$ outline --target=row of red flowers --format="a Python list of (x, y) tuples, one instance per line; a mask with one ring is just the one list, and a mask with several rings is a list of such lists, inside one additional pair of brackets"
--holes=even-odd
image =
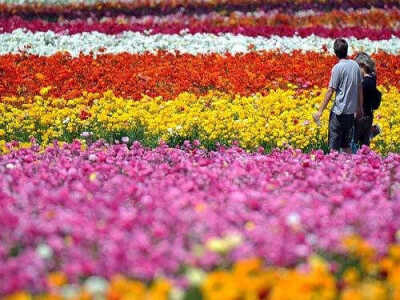
[(259, 8), (267, 10), (276, 9), (283, 11), (293, 11), (313, 9), (323, 10), (378, 7), (381, 8), (400, 7), (399, 0), (315, 0), (311, 1), (307, 0), (231, 0), (201, 0), (165, 0), (167, 1), (148, 0), (120, 1), (113, 1), (92, 3), (88, 4), (83, 2), (65, 1), (63, 5), (53, 5), (44, 1), (27, 4), (0, 4), (0, 14), (9, 15), (21, 14), (33, 16), (42, 15), (55, 15), (74, 16), (91, 15), (95, 14), (100, 15), (114, 15), (120, 13), (127, 13), (133, 15), (142, 15), (150, 12), (157, 13), (161, 13), (177, 11), (181, 8), (185, 8), (193, 13), (197, 13), (216, 9), (231, 10), (240, 9), (246, 11), (253, 9)]
[[(150, 96), (162, 96), (167, 99), (172, 98), (183, 92), (188, 91), (198, 94), (203, 93), (210, 89), (216, 89), (231, 93), (246, 95), (258, 92), (265, 93), (272, 87), (286, 87), (288, 82), (296, 84), (301, 88), (308, 88), (312, 86), (326, 86), (329, 80), (331, 67), (337, 62), (336, 58), (329, 55), (310, 52), (304, 54), (297, 52), (290, 54), (271, 52), (251, 52), (247, 54), (234, 56), (229, 54), (223, 55), (215, 54), (205, 55), (175, 54), (160, 52), (156, 54), (147, 53), (139, 55), (126, 53), (114, 55), (102, 55), (95, 57), (88, 55), (82, 55), (77, 58), (72, 58), (68, 53), (62, 53), (49, 57), (42, 57), (30, 55), (8, 55), (0, 56), (0, 95), (5, 96), (15, 95), (29, 97), (38, 94), (41, 88), (45, 86), (51, 86), (50, 95), (68, 98), (79, 96), (84, 90), (90, 92), (103, 92), (110, 89), (118, 95), (135, 99), (140, 99), (143, 93)], [(377, 63), (379, 84), (400, 86), (400, 56), (381, 53), (373, 56)]]
[(181, 23), (178, 20), (162, 24), (158, 24), (150, 22), (143, 24), (134, 23), (128, 24), (122, 24), (118, 21), (104, 22), (98, 22), (79, 20), (62, 24), (51, 22), (47, 22), (40, 20), (30, 21), (26, 21), (20, 18), (2, 18), (0, 21), (0, 33), (12, 32), (14, 30), (20, 28), (25, 28), (33, 32), (43, 31), (44, 32), (50, 30), (59, 33), (72, 34), (96, 31), (108, 34), (117, 34), (126, 31), (131, 31), (142, 32), (150, 30), (155, 34), (159, 33), (166, 34), (179, 34), (183, 29), (192, 34), (199, 33), (226, 33), (241, 34), (249, 36), (259, 36), (270, 37), (274, 35), (283, 36), (291, 36), (298, 35), (302, 37), (306, 37), (313, 34), (323, 37), (335, 38), (340, 37), (355, 37), (359, 39), (366, 38), (373, 40), (389, 39), (393, 36), (400, 37), (400, 30), (395, 30), (390, 28), (380, 29), (375, 29), (357, 26), (342, 28), (329, 28), (322, 26), (300, 27), (296, 27), (284, 25), (271, 26), (253, 25), (242, 25), (238, 24), (230, 25), (220, 25), (209, 22), (190, 22), (189, 24)]
[(81, 27), (103, 24), (142, 25), (153, 26), (162, 25), (166, 26), (180, 24), (191, 25), (195, 27), (206, 26), (258, 26), (279, 26), (304, 27), (323, 26), (329, 28), (336, 28), (359, 27), (377, 29), (400, 29), (400, 9), (372, 9), (370, 10), (357, 10), (351, 11), (335, 10), (324, 12), (318, 12), (302, 15), (290, 13), (280, 13), (276, 11), (257, 11), (249, 14), (238, 11), (230, 12), (214, 12), (200, 16), (196, 16), (181, 13), (164, 15), (160, 17), (151, 15), (148, 15), (141, 18), (131, 17), (124, 14), (114, 18), (110, 17), (96, 18), (92, 16), (89, 19), (81, 18), (70, 20), (59, 17), (56, 22), (51, 22), (41, 19), (24, 20), (23, 18), (16, 16), (9, 18), (0, 18), (1, 26), (3, 31), (11, 31), (16, 28), (25, 27), (34, 30), (47, 30), (60, 31), (65, 29), (80, 31), (85, 31)]

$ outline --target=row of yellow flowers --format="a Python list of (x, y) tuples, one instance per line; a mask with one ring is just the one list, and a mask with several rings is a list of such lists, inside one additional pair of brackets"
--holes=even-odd
[[(0, 104), (0, 148), (4, 149), (5, 143), (12, 140), (27, 142), (33, 136), (44, 146), (56, 139), (60, 141), (70, 141), (75, 138), (81, 138), (82, 133), (93, 138), (106, 138), (112, 142), (125, 136), (131, 139), (175, 141), (186, 139), (199, 139), (203, 144), (219, 142), (223, 144), (230, 144), (237, 140), (242, 147), (253, 150), (260, 146), (267, 148), (291, 146), (305, 150), (324, 147), (327, 139), (327, 124), (330, 113), (325, 113), (322, 119), (322, 126), (318, 127), (312, 120), (312, 116), (323, 99), (326, 89), (300, 90), (290, 84), (288, 89), (271, 90), (267, 96), (257, 94), (247, 97), (212, 91), (202, 97), (189, 93), (183, 93), (173, 100), (166, 101), (160, 97), (152, 98), (145, 96), (138, 102), (114, 96), (111, 90), (103, 94), (85, 93), (81, 97), (70, 100), (47, 97), (50, 87), (42, 88), (41, 93), (30, 100), (19, 97), (5, 97)], [(386, 88), (380, 87), (383, 93), (382, 107), (375, 113), (375, 121), (382, 129), (382, 133), (373, 140), (372, 148), (383, 153), (400, 150), (400, 92), (396, 87)]]
[[(237, 262), (230, 270), (222, 269), (207, 273), (199, 269), (189, 268), (186, 272), (186, 278), (191, 289), (197, 293), (188, 294), (184, 289), (175, 287), (167, 279), (160, 279), (148, 286), (139, 281), (120, 276), (115, 276), (105, 285), (97, 284), (80, 287), (67, 298), (80, 300), (103, 299), (117, 300), (124, 299), (151, 300), (176, 299), (235, 300), (239, 299), (248, 300), (310, 300), (314, 299), (323, 300), (373, 300), (400, 299), (400, 245), (393, 245), (385, 257), (378, 259), (374, 250), (369, 244), (357, 236), (351, 236), (344, 240), (345, 255), (352, 257), (358, 261), (358, 265), (345, 267), (339, 276), (337, 271), (333, 271), (332, 262), (316, 255), (310, 257), (307, 261), (295, 268), (280, 268), (267, 266), (259, 259), (248, 259)], [(4, 300), (29, 300), (33, 299), (48, 300), (56, 300), (67, 299), (61, 295), (69, 285), (64, 274), (56, 271), (48, 276), (48, 281), (53, 292), (45, 295), (33, 296), (26, 292), (21, 292), (8, 296)]]

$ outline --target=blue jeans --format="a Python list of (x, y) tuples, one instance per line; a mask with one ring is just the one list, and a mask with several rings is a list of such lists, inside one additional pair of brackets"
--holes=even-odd
[(356, 141), (355, 127), (353, 125), (351, 136), (352, 136), (351, 143), (351, 149), (353, 154), (356, 154), (360, 147)]

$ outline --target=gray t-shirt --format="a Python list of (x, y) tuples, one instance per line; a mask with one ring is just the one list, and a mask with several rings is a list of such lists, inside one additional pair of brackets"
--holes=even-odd
[(339, 115), (344, 114), (353, 114), (357, 111), (358, 105), (358, 88), (362, 83), (362, 78), (358, 63), (353, 60), (347, 59), (342, 59), (333, 67), (330, 80), (329, 87), (334, 89), (336, 92), (335, 101), (332, 110), (335, 114)]

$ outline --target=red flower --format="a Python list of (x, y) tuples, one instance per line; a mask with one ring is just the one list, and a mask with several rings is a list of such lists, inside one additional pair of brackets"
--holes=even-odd
[(82, 110), (80, 114), (80, 118), (81, 120), (85, 120), (89, 118), (91, 115), (91, 114), (83, 110)]

